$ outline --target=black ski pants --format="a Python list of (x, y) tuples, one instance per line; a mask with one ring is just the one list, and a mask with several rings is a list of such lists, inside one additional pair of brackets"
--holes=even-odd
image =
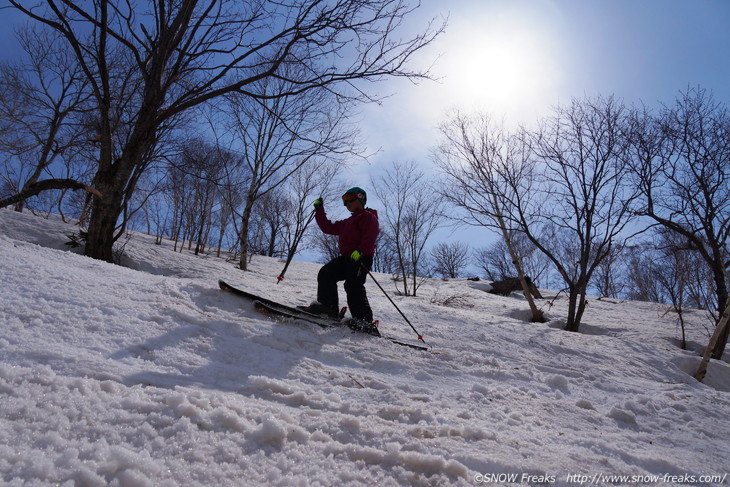
[(347, 303), (352, 317), (370, 322), (374, 319), (364, 286), (368, 272), (360, 266), (360, 262), (369, 270), (372, 264), (372, 256), (363, 256), (358, 264), (346, 256), (339, 256), (323, 266), (318, 273), (318, 287), (317, 300), (324, 305), (339, 309), (339, 304), (337, 283), (344, 280), (344, 286), (347, 296)]

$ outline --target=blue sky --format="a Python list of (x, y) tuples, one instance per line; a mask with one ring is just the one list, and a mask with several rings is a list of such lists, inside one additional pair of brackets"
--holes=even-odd
[[(713, 92), (717, 100), (730, 105), (730, 0), (450, 0), (423, 0), (420, 21), (442, 15), (450, 17), (447, 30), (419, 61), (425, 66), (438, 57), (432, 71), (441, 81), (422, 83), (416, 86), (401, 79), (380, 85), (380, 92), (393, 94), (381, 105), (367, 106), (363, 112), (363, 136), (371, 152), (381, 149), (367, 164), (358, 164), (350, 173), (351, 180), (367, 187), (370, 176), (395, 161), (417, 161), (427, 170), (431, 168), (430, 153), (438, 139), (437, 125), (446, 120), (448, 110), (485, 111), (510, 125), (525, 124), (529, 126), (550, 113), (553, 106), (569, 103), (573, 97), (615, 95), (629, 105), (642, 102), (651, 107), (673, 103), (680, 90), (698, 85)], [(474, 247), (486, 246), (498, 237), (492, 230), (468, 228), (445, 228), (435, 233), (434, 240), (464, 240)]]
[(552, 107), (582, 96), (615, 95), (629, 104), (643, 102), (650, 106), (672, 103), (680, 90), (692, 85), (712, 90), (719, 101), (730, 102), (730, 0), (451, 0), (424, 0), (420, 14), (423, 19), (448, 14), (449, 22), (446, 32), (419, 61), (425, 65), (438, 57), (432, 71), (440, 80), (415, 86), (401, 79), (380, 86), (380, 93), (395, 93), (380, 106), (369, 106), (364, 111), (364, 125), (368, 146), (383, 149), (371, 162), (376, 165), (392, 160), (420, 160), (426, 157), (436, 135), (435, 127), (451, 108), (486, 111), (510, 124), (530, 124), (549, 113)]
[[(416, 161), (430, 168), (430, 153), (438, 138), (437, 125), (445, 120), (449, 110), (486, 111), (510, 124), (531, 124), (550, 113), (552, 107), (582, 96), (615, 95), (629, 104), (643, 102), (650, 106), (673, 102), (679, 91), (690, 85), (712, 90), (717, 100), (730, 104), (730, 0), (422, 0), (422, 5), (408, 24), (413, 28), (424, 25), (432, 17), (449, 17), (447, 31), (414, 61), (423, 68), (434, 63), (432, 72), (440, 81), (415, 84), (403, 79), (390, 80), (374, 87), (380, 95), (392, 95), (381, 104), (362, 107), (361, 135), (370, 153), (378, 152), (366, 162), (355, 162), (344, 182), (345, 186), (361, 185), (372, 195), (369, 178), (394, 161)], [(488, 230), (444, 229), (435, 239), (465, 239), (473, 246), (484, 245), (496, 237)], [(6, 57), (13, 54), (13, 34), (8, 24), (23, 17), (12, 10), (2, 10), (0, 36)], [(372, 207), (380, 204), (371, 197)]]
[[(426, 160), (436, 137), (436, 127), (452, 108), (487, 111), (511, 124), (530, 124), (550, 112), (551, 107), (575, 97), (614, 94), (630, 104), (642, 101), (650, 105), (672, 102), (680, 89), (696, 84), (712, 90), (719, 101), (729, 102), (730, 97), (730, 0), (422, 0), (422, 4), (408, 24), (413, 28), (424, 25), (431, 18), (449, 17), (447, 31), (414, 61), (424, 67), (435, 63), (432, 72), (440, 81), (415, 84), (398, 78), (375, 86), (380, 95), (393, 95), (380, 105), (365, 106), (362, 111), (362, 134), (370, 152), (381, 149), (368, 166), (354, 168), (353, 177), (394, 160)], [(0, 22), (0, 41), (6, 58), (16, 50), (11, 25), (24, 17), (13, 9), (3, 9)]]

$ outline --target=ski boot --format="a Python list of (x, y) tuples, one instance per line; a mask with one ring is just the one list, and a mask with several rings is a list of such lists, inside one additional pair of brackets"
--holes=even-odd
[(327, 318), (330, 318), (337, 321), (340, 317), (340, 311), (335, 307), (327, 306), (314, 300), (309, 306), (297, 306), (297, 308), (312, 314)]
[(381, 336), (377, 327), (379, 321), (370, 321), (362, 319), (354, 318), (349, 318), (341, 322), (347, 326), (354, 331), (371, 335), (376, 336)]

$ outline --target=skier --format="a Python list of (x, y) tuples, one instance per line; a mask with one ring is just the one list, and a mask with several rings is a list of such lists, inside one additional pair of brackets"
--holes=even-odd
[(373, 322), (373, 315), (368, 301), (364, 284), (372, 264), (376, 241), (379, 231), (377, 211), (366, 207), (367, 197), (366, 192), (357, 186), (347, 190), (342, 197), (343, 203), (352, 214), (346, 219), (332, 222), (328, 219), (324, 209), (323, 198), (318, 198), (314, 203), (316, 223), (325, 234), (338, 235), (338, 246), (341, 255), (335, 258), (321, 268), (318, 274), (318, 283), (317, 300), (305, 309), (316, 314), (325, 314), (334, 318), (339, 318), (338, 294), (337, 283), (344, 280), (344, 286), (347, 296), (347, 301), (352, 317), (347, 323), (349, 327), (370, 333), (379, 334)]

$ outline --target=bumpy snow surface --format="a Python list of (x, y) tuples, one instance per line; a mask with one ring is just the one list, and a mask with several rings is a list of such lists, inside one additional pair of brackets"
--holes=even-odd
[[(690, 352), (679, 349), (676, 316), (657, 304), (590, 299), (581, 334), (562, 331), (566, 298), (539, 301), (551, 322), (530, 324), (527, 304), (521, 296), (499, 297), (484, 292), (485, 284), (456, 279), (426, 281), (415, 298), (397, 296), (389, 275), (376, 275), (433, 349), (425, 353), (339, 328), (323, 329), (303, 323), (277, 321), (257, 313), (250, 302), (218, 289), (218, 279), (292, 306), (315, 298), (317, 263), (294, 262), (282, 284), (276, 281), (282, 262), (255, 256), (247, 273), (223, 259), (174, 252), (169, 241), (157, 247), (151, 237), (135, 233), (126, 244), (124, 267), (99, 262), (67, 250), (63, 243), (76, 227), (54, 220), (0, 209), (0, 476), (3, 485), (153, 486), (536, 485), (727, 485), (730, 456), (730, 365), (713, 360), (705, 384), (690, 377), (699, 360), (698, 351), (707, 343), (709, 323), (703, 311), (687, 312)], [(371, 281), (367, 289), (383, 333), (411, 340), (416, 336)]]

